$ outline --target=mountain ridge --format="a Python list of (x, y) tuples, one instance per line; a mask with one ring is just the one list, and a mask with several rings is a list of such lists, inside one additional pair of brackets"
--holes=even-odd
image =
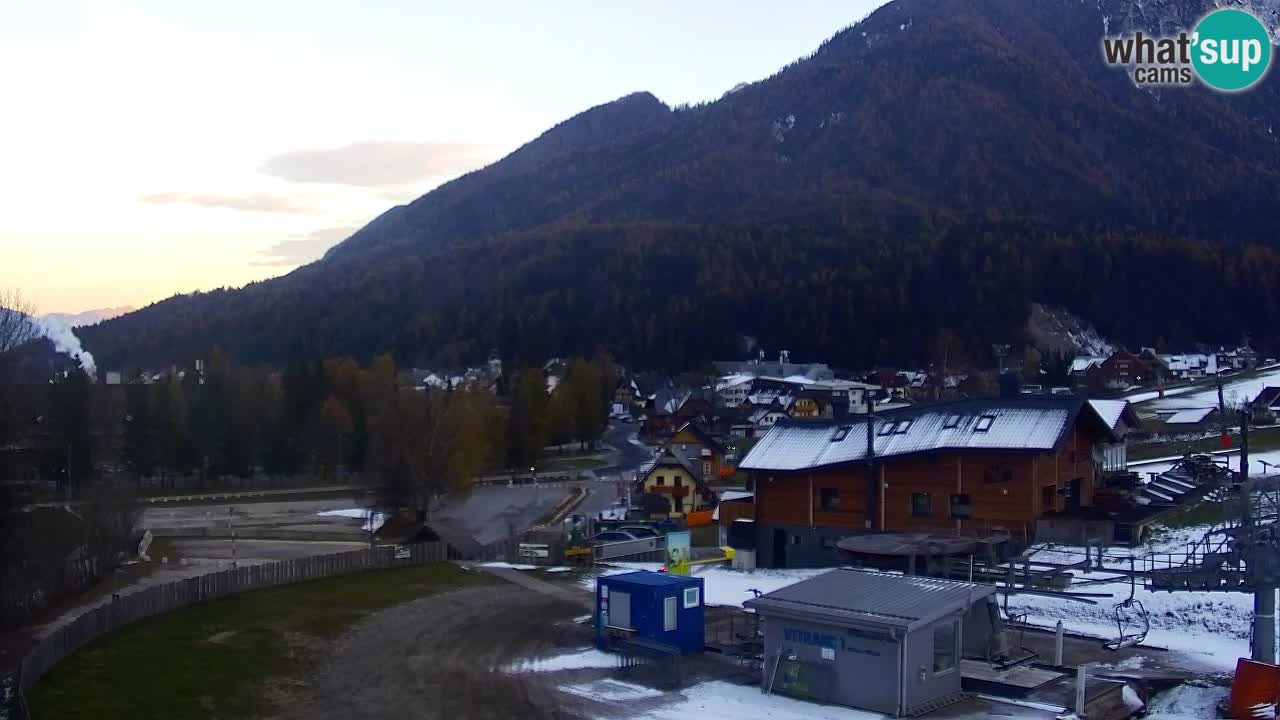
[[(248, 359), (274, 363), (297, 355), (396, 353), (405, 361), (474, 357), (501, 345), (506, 355), (566, 354), (604, 344), (638, 365), (701, 362), (710, 353), (731, 353), (736, 330), (847, 363), (927, 354), (933, 328), (964, 327), (974, 347), (1020, 332), (1030, 301), (1067, 306), (1122, 342), (1146, 333), (1190, 341), (1270, 323), (1280, 309), (1280, 275), (1273, 245), (1280, 222), (1265, 210), (1280, 191), (1280, 146), (1270, 131), (1280, 111), (1275, 81), (1234, 97), (1198, 88), (1138, 89), (1122, 70), (1104, 67), (1099, 43), (1106, 19), (1130, 6), (1109, 0), (896, 0), (825, 41), (813, 54), (707, 104), (673, 110), (644, 92), (575, 115), (501, 160), (383, 214), (315, 263), (278, 279), (231, 290), (175, 298), (85, 332), (88, 347), (107, 359), (191, 355), (218, 345)], [(1186, 264), (1229, 292), (1198, 292), (1182, 317), (1164, 312), (1139, 281), (1121, 280), (1103, 294), (1114, 304), (1140, 306), (1149, 326), (1113, 314), (1090, 287), (1064, 285), (1056, 268), (1099, 261), (1108, 278), (1118, 265), (1180, 277)], [(1009, 266), (1020, 277), (1007, 298), (971, 279), (934, 279), (968, 295), (976, 320), (954, 314), (919, 275), (937, 259), (953, 267)], [(1149, 0), (1143, 21), (1173, 24), (1213, 5), (1176, 0)], [(836, 314), (814, 307), (802, 314), (775, 313), (768, 300), (808, 307), (813, 292), (848, 304)], [(1217, 324), (1234, 299), (1253, 303), (1245, 315)], [(858, 325), (881, 328), (877, 343), (846, 334)], [(890, 297), (923, 327), (903, 330)], [(590, 318), (577, 331), (565, 328), (572, 316)], [(670, 345), (697, 344), (673, 356)], [(782, 321), (782, 330), (756, 327)], [(1235, 278), (1250, 263), (1253, 275)]]

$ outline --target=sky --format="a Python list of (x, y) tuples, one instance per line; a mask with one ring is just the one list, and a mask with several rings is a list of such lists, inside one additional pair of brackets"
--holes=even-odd
[(623, 4), (573, 0), (486, 2), (275, 0), (0, 1), (0, 289), (19, 289), (41, 314), (147, 304), (181, 292), (235, 286), (285, 273), (311, 260), (389, 207), (414, 199), (451, 178), (488, 164), (577, 112), (636, 91), (649, 91), (670, 105), (715, 99), (740, 82), (759, 80), (816, 49), (823, 40), (866, 15), (884, 0), (702, 1), (651, 0)]

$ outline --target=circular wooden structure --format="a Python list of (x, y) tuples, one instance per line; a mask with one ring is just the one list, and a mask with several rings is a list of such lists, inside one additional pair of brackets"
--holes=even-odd
[(951, 556), (968, 555), (974, 553), (978, 544), (976, 538), (953, 535), (925, 533), (876, 533), (848, 537), (839, 541), (836, 546), (842, 551), (860, 556), (893, 557), (906, 558), (920, 556)]

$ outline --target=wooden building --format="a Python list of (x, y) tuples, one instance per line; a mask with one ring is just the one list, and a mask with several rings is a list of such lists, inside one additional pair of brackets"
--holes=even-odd
[(842, 422), (785, 422), (775, 427), (753, 447), (738, 467), (752, 476), (756, 495), (757, 562), (766, 567), (824, 566), (839, 563), (836, 543), (844, 537), (865, 532), (962, 531), (1005, 531), (1015, 538), (1031, 540), (1038, 517), (1090, 507), (1101, 476), (1101, 447), (1119, 441), (1110, 421), (1084, 399), (1073, 397), (1026, 397), (960, 401), (888, 412), (872, 418), (870, 448), (866, 418)]
[[(683, 457), (677, 454), (671, 446), (667, 446), (636, 482), (636, 492), (642, 496), (657, 496), (669, 501), (658, 515), (677, 518), (696, 512), (711, 509), (715, 503), (716, 495), (701, 478), (695, 468)], [(641, 501), (641, 507), (651, 507), (648, 503)]]

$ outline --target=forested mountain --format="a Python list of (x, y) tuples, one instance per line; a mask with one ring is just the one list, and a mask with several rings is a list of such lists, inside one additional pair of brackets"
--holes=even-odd
[[(101, 365), (191, 358), (218, 346), (248, 362), (393, 351), (402, 362), (461, 362), (499, 347), (507, 357), (589, 352), (604, 345), (626, 364), (676, 369), (732, 352), (735, 332), (757, 335), (765, 345), (843, 364), (922, 360), (941, 327), (955, 329), (972, 348), (1020, 339), (1030, 301), (1063, 305), (1122, 343), (1230, 341), (1248, 329), (1267, 348), (1280, 312), (1280, 220), (1272, 210), (1280, 191), (1280, 145), (1272, 131), (1280, 114), (1280, 85), (1271, 77), (1246, 94), (1222, 95), (1203, 88), (1142, 88), (1101, 60), (1101, 35), (1136, 29), (1170, 33), (1191, 25), (1213, 3), (1196, 0), (897, 0), (828, 40), (813, 55), (708, 104), (674, 110), (641, 92), (573, 117), (502, 160), (382, 215), (311, 266), (243, 289), (177, 297), (82, 332)], [(1254, 0), (1248, 5), (1275, 24), (1276, 0)]]

